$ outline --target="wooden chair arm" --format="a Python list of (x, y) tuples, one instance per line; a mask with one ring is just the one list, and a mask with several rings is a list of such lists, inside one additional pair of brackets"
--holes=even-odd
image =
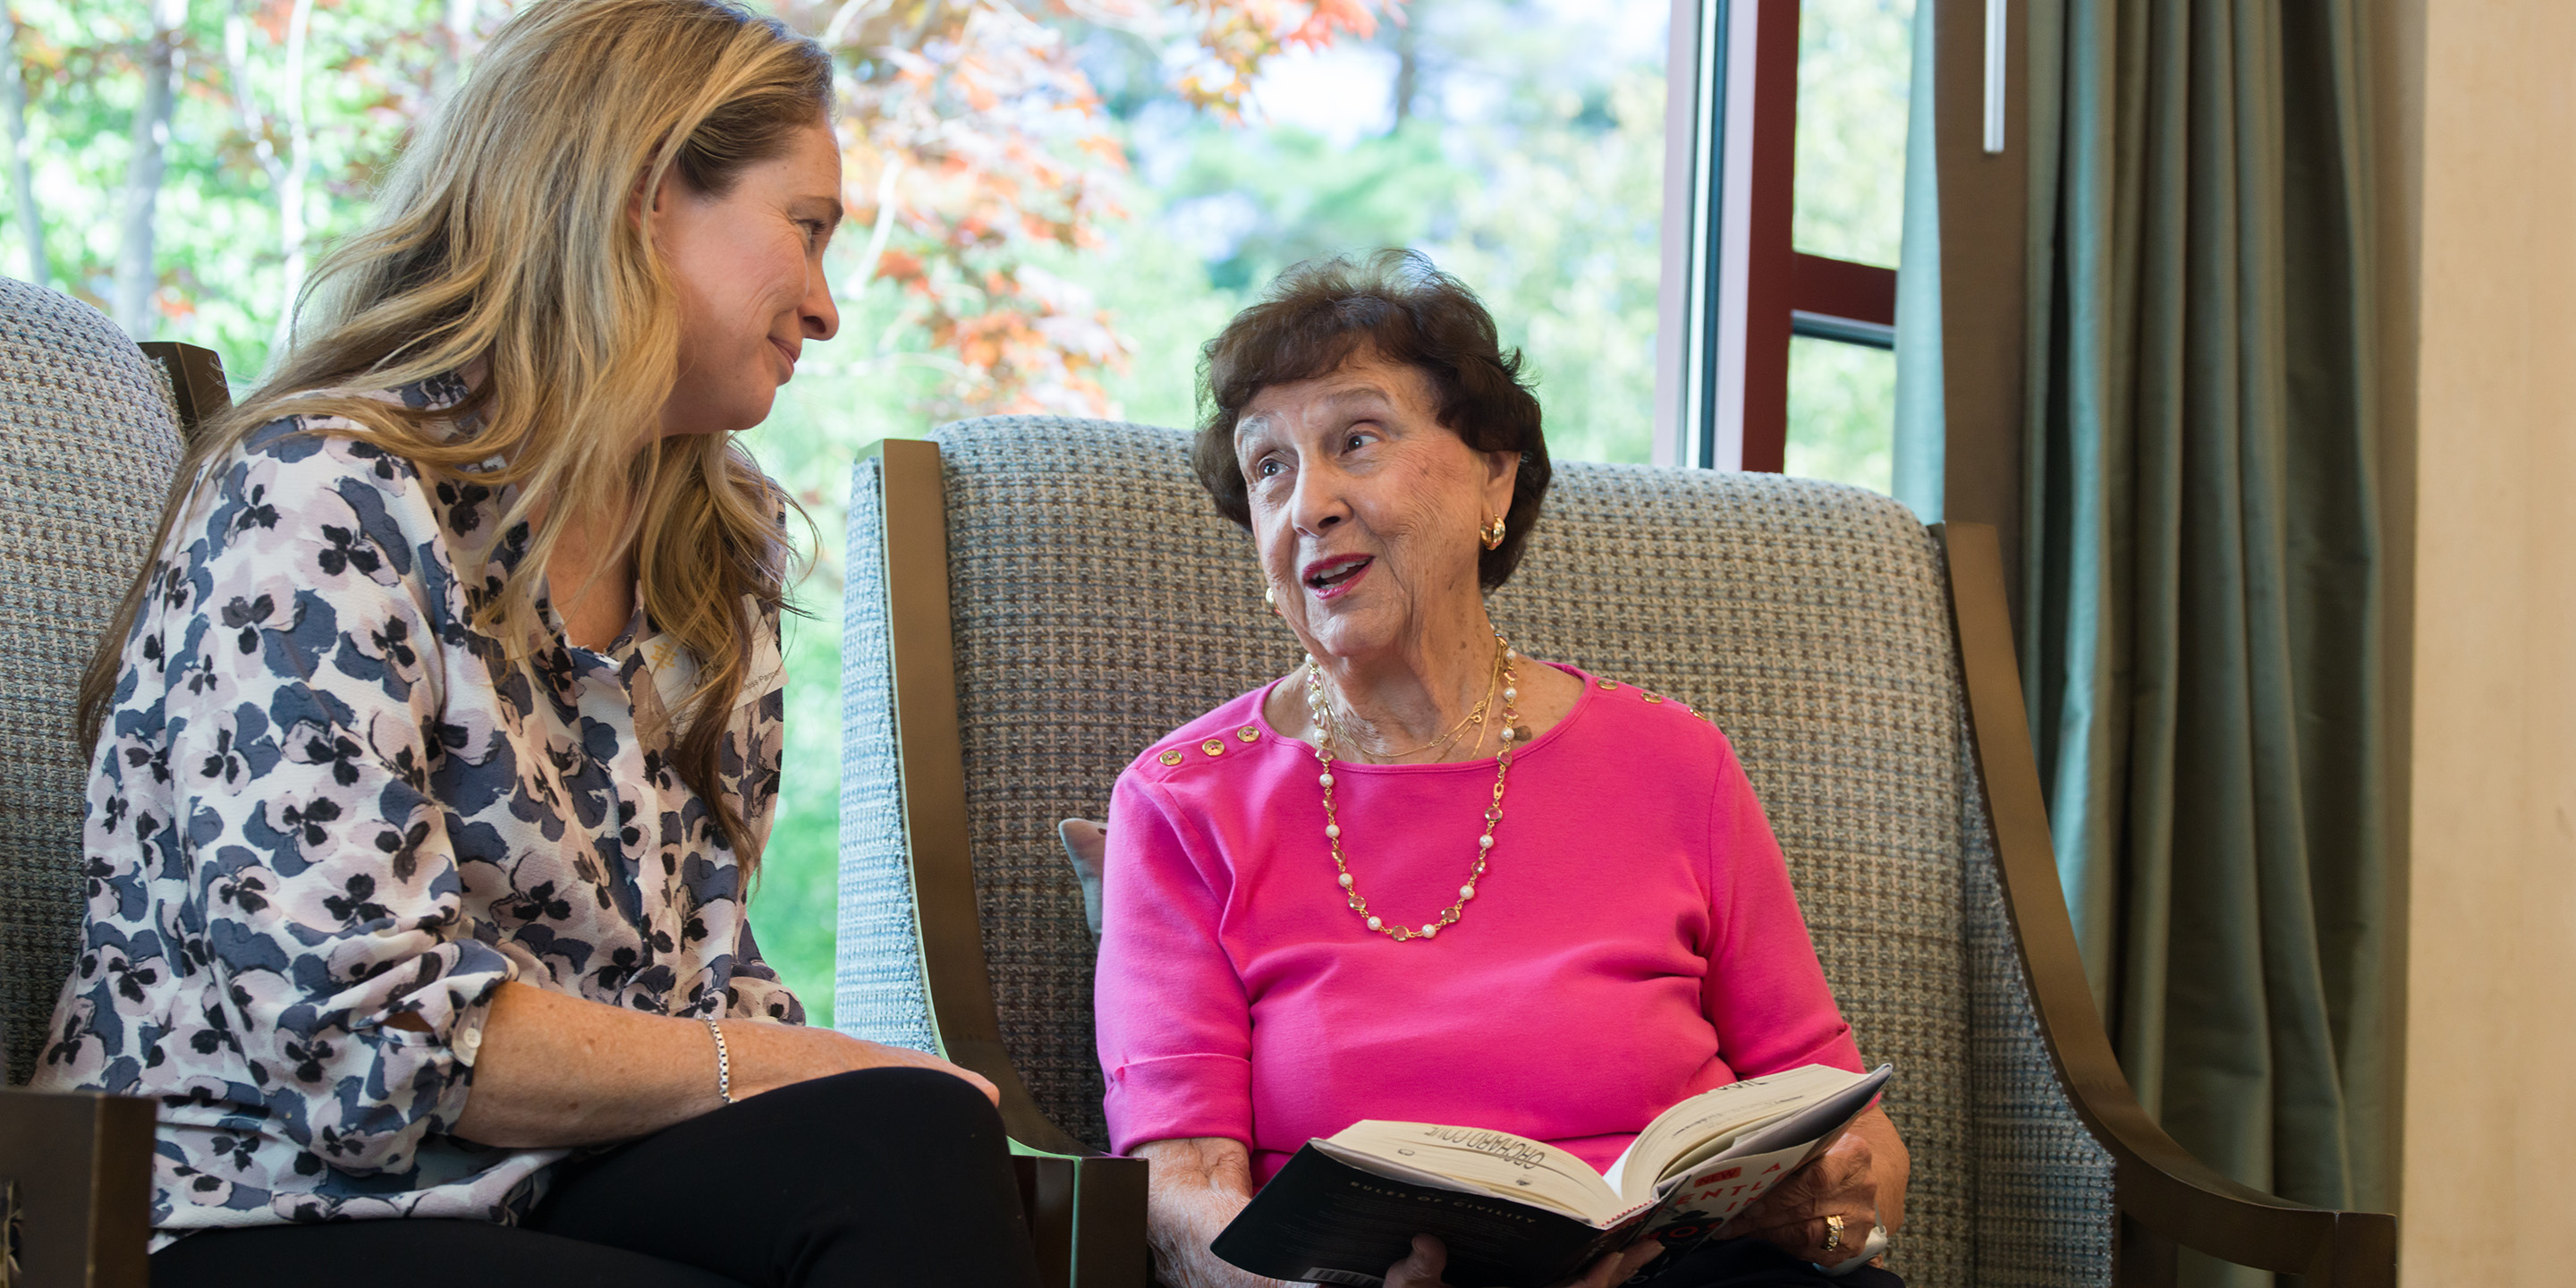
[(2147, 1114), (2119, 1066), (2085, 976), (2059, 878), (2023, 701), (1996, 534), (1989, 525), (1953, 524), (1933, 527), (1947, 553), (1951, 601), (1977, 763), (1993, 827), (2000, 881), (2045, 1044), (2080, 1119), (2115, 1160), (2115, 1201), (2121, 1213), (2121, 1247), (2115, 1281), (2121, 1285), (2172, 1284), (2176, 1243), (2239, 1265), (2308, 1276), (2308, 1288), (2387, 1288), (2395, 1282), (2395, 1223), (2387, 1214), (2325, 1210), (2266, 1194), (2217, 1173), (2180, 1145)]
[(938, 446), (927, 441), (887, 440), (872, 451), (878, 454), (902, 804), (932, 1025), (944, 1058), (983, 1075), (997, 1087), (1044, 1282), (1052, 1288), (1146, 1288), (1151, 1276), (1146, 1240), (1147, 1161), (1096, 1153), (1064, 1131), (1037, 1104), (1004, 1047), (986, 955), (970, 848), (951, 621), (944, 483)]
[(13, 1086), (0, 1089), (0, 1207), (17, 1265), (13, 1282), (31, 1288), (146, 1288), (155, 1104), (147, 1099), (80, 1092), (36, 1092)]
[(1148, 1288), (1152, 1270), (1146, 1240), (1148, 1165), (1145, 1159), (1102, 1154), (1062, 1155), (1022, 1149), (1013, 1158), (1039, 1264), (1041, 1283), (1076, 1288)]
[(232, 408), (230, 393), (220, 356), (212, 349), (172, 341), (147, 341), (137, 345), (147, 358), (161, 365), (169, 378), (177, 416), (183, 440), (193, 441), (208, 422)]

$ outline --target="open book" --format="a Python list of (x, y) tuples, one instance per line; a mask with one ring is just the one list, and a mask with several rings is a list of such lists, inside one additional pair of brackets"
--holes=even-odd
[(1604, 1176), (1565, 1150), (1507, 1133), (1433, 1124), (1365, 1121), (1303, 1147), (1216, 1239), (1212, 1251), (1236, 1267), (1272, 1278), (1330, 1284), (1376, 1285), (1387, 1267), (1408, 1255), (1414, 1234), (1435, 1234), (1448, 1246), (1447, 1280), (1460, 1288), (1536, 1288), (1645, 1237), (1659, 1238), (1669, 1250), (1638, 1278), (1650, 1276), (1827, 1147), (1880, 1094), (1893, 1066), (1864, 1075), (1820, 1064), (1722, 1086), (1674, 1105), (1653, 1120)]

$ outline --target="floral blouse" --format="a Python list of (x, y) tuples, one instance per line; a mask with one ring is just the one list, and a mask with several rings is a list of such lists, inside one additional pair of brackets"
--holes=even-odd
[[(490, 1003), (508, 980), (651, 1013), (802, 1023), (802, 1007), (758, 956), (745, 915), (740, 868), (709, 809), (670, 768), (672, 708), (690, 689), (691, 660), (638, 616), (606, 653), (568, 646), (557, 629), (532, 666), (514, 667), (468, 615), (520, 556), (527, 530), (515, 527), (483, 567), (457, 568), (504, 511), (510, 491), (427, 478), (406, 461), (344, 435), (347, 421), (296, 416), (266, 425), (200, 477), (160, 554), (95, 755), (86, 808), (87, 928), (33, 1085), (154, 1096), (161, 1101), (154, 1193), (155, 1248), (198, 1228), (405, 1215), (511, 1221), (533, 1205), (560, 1150), (491, 1149), (454, 1137)], [(777, 791), (783, 716), (774, 609), (720, 755), (723, 788), (765, 839)], [(374, 395), (420, 407), (453, 406), (466, 391), (450, 378)]]

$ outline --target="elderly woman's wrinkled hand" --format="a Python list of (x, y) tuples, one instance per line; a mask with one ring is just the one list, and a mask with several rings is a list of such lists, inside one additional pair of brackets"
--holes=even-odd
[[(1391, 1266), (1385, 1278), (1385, 1288), (1448, 1288), (1444, 1279), (1446, 1251), (1441, 1239), (1427, 1235), (1416, 1235), (1413, 1240), (1413, 1251), (1406, 1259)], [(1603, 1256), (1579, 1275), (1559, 1281), (1549, 1288), (1611, 1288), (1626, 1281), (1655, 1257), (1662, 1247), (1658, 1242), (1645, 1240), (1620, 1253)]]
[[(1890, 1192), (1901, 1195), (1908, 1163), (1900, 1144), (1888, 1150), (1876, 1141), (1894, 1141), (1892, 1124), (1881, 1132), (1882, 1112), (1872, 1108), (1823, 1155), (1789, 1177), (1718, 1231), (1720, 1237), (1756, 1236), (1803, 1260), (1831, 1266), (1858, 1255), (1881, 1219), (1893, 1227), (1902, 1213), (1886, 1211)], [(1839, 1232), (1828, 1218), (1842, 1217)]]

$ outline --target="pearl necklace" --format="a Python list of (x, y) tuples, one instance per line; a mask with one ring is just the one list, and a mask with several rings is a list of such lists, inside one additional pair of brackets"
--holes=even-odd
[(1321, 767), (1319, 782), (1327, 821), (1325, 831), (1338, 880), (1350, 909), (1364, 920), (1368, 929), (1402, 942), (1417, 938), (1428, 939), (1461, 920), (1465, 904), (1476, 895), (1476, 883), (1485, 873), (1496, 829), (1503, 817), (1502, 806), (1518, 723), (1515, 663), (1519, 656), (1497, 631), (1495, 637), (1503, 707), (1495, 781), (1467, 881), (1458, 890), (1458, 898), (1433, 921), (1418, 926), (1388, 926), (1380, 916), (1370, 913), (1366, 897), (1356, 889), (1354, 877), (1347, 868), (1335, 801), (1332, 746), (1336, 738), (1320, 665), (1308, 654), (1306, 688), (1311, 715), (1319, 735), (1314, 750)]

